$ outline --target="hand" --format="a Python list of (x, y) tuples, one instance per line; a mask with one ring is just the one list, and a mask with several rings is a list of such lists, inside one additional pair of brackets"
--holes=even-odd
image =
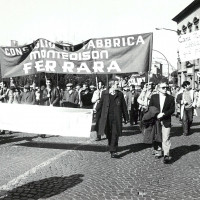
[(128, 122), (128, 120), (124, 120), (124, 124), (127, 124)]
[(157, 115), (157, 119), (159, 119), (163, 117), (164, 115), (164, 113), (160, 113)]

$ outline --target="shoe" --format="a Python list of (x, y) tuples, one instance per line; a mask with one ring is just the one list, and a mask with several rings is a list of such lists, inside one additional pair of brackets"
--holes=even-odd
[(188, 136), (188, 134), (187, 133), (183, 133), (183, 136)]
[(163, 161), (164, 164), (166, 164), (170, 162), (170, 157), (166, 155), (165, 154)]
[(45, 138), (46, 136), (46, 134), (41, 134), (40, 136), (41, 138)]
[(163, 157), (162, 150), (155, 150), (154, 153), (156, 159), (158, 159), (162, 157), (162, 155)]
[(1, 135), (4, 135), (5, 134), (5, 130), (4, 130), (0, 132)]
[(101, 141), (101, 137), (98, 137), (94, 140), (97, 141)]
[(111, 158), (117, 158), (118, 156), (119, 155), (115, 152), (111, 152)]

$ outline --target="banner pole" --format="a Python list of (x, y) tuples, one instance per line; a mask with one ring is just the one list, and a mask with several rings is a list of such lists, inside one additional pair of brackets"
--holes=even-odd
[(97, 74), (95, 74), (96, 84), (96, 88), (99, 89), (98, 86), (98, 79)]
[(108, 90), (109, 80), (108, 74), (106, 74), (106, 78), (107, 82), (106, 85)]

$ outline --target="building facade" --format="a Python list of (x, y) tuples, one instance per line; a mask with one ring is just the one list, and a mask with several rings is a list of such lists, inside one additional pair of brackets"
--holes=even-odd
[[(177, 15), (171, 20), (175, 21), (177, 24), (177, 31), (178, 37), (181, 35), (190, 33), (195, 31), (199, 31), (200, 30), (199, 26), (200, 26), (199, 22), (200, 10), (200, 0), (194, 0), (193, 2), (184, 9)], [(179, 54), (178, 57), (177, 65), (178, 73), (178, 84), (179, 86), (186, 80), (190, 82), (193, 88), (199, 88), (199, 80), (198, 73), (200, 70), (200, 57), (194, 60), (189, 60), (185, 62), (182, 62), (179, 58)]]

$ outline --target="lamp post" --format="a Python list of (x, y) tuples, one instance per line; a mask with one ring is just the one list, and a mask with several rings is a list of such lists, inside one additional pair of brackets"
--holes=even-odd
[(179, 33), (175, 30), (166, 28), (154, 28), (157, 30), (166, 30), (176, 32), (177, 34)]
[[(162, 27), (163, 28), (154, 28), (157, 30), (165, 30), (175, 32), (177, 35), (178, 33), (178, 31), (176, 30), (171, 29)], [(160, 52), (158, 53), (160, 53), (164, 56), (168, 64), (168, 82), (169, 80), (169, 63), (165, 56)], [(178, 60), (179, 58), (179, 53), (178, 55)], [(178, 52), (177, 51), (177, 53), (178, 53)]]
[(157, 50), (153, 49), (153, 51), (155, 51), (159, 53), (164, 57), (167, 62), (168, 68), (168, 85), (169, 83), (169, 62), (164, 54)]

